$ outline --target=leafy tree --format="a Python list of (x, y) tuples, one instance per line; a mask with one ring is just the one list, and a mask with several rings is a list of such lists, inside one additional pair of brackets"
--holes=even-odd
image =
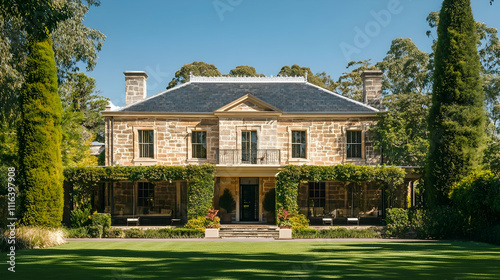
[(291, 67), (287, 65), (282, 67), (277, 76), (298, 76), (307, 77), (307, 81), (312, 84), (322, 87), (329, 90), (334, 90), (336, 86), (335, 82), (331, 78), (331, 77), (324, 72), (322, 73), (313, 74), (313, 73), (309, 67), (302, 67), (296, 64)]
[(52, 48), (52, 42), (51, 37), (28, 44), (29, 52), (26, 65), (26, 74), (21, 93), (20, 99), (21, 116), (19, 130), (19, 155), (19, 187), (22, 200), (21, 208), (23, 213), (21, 221), (23, 224), (56, 227), (60, 226), (63, 212), (63, 174), (60, 149), (61, 143), (61, 116), (62, 108), (58, 94), (57, 71)]
[(370, 60), (365, 60), (363, 61), (352, 61), (347, 64), (346, 69), (353, 69), (349, 72), (344, 72), (338, 79), (336, 85), (336, 91), (340, 94), (344, 96), (358, 101), (362, 101), (363, 88), (363, 84), (361, 76), (361, 73), (366, 70), (373, 70), (377, 67), (372, 66)]
[(481, 67), (477, 47), (477, 42), (475, 32), (475, 24), (470, 5), (470, 0), (444, 0), (440, 14), (438, 29), (438, 36), (435, 57), (432, 103), (429, 116), (430, 144), (425, 184), (426, 188), (427, 201), (431, 206), (449, 204), (448, 194), (452, 185), (460, 180), (481, 163), (484, 143), (485, 116), (483, 108), (484, 96), (480, 76)]
[(192, 63), (183, 65), (180, 70), (175, 73), (175, 77), (171, 81), (167, 87), (169, 89), (174, 87), (179, 84), (185, 83), (189, 81), (189, 75), (200, 76), (221, 76), (221, 74), (215, 65), (206, 63), (202, 61), (199, 62), (195, 61)]
[(62, 154), (64, 166), (87, 165), (97, 165), (97, 159), (90, 155), (90, 146), (92, 141), (104, 142), (104, 120), (100, 113), (107, 105), (110, 99), (101, 97), (95, 89), (95, 80), (87, 76), (83, 73), (70, 73), (66, 81), (59, 89), (59, 94), (63, 105), (62, 130)]
[[(41, 0), (36, 2), (30, 1), (24, 1), (20, 6), (0, 9), (0, 62), (0, 86), (2, 90), (0, 97), (0, 134), (7, 137), (0, 137), (0, 159), (2, 163), (11, 166), (15, 165), (16, 159), (17, 142), (16, 129), (18, 125), (20, 108), (18, 100), (21, 87), (24, 81), (26, 65), (26, 59), (28, 52), (28, 41), (33, 28), (37, 27), (42, 29), (46, 27), (51, 28), (56, 64), (58, 68), (58, 81), (62, 85), (70, 73), (78, 70), (77, 63), (82, 62), (86, 64), (86, 69), (90, 71), (94, 68), (97, 60), (97, 53), (101, 48), (105, 36), (99, 31), (86, 27), (83, 23), (84, 17), (90, 6), (99, 6), (99, 1), (91, 0), (66, 0), (58, 1), (58, 5), (54, 6), (54, 1)], [(9, 5), (20, 1), (2, 0), (0, 5)], [(30, 17), (37, 15), (38, 24), (31, 25)], [(43, 19), (50, 21), (64, 19), (63, 21), (46, 23), (41, 21)], [(45, 16), (44, 7), (48, 9)], [(27, 13), (29, 17), (22, 17)], [(33, 4), (32, 8), (27, 4)]]
[(256, 77), (265, 77), (265, 75), (263, 74), (257, 74), (255, 68), (250, 66), (244, 65), (236, 66), (236, 68), (231, 70), (230, 71), (228, 75), (229, 76), (237, 76)]
[(423, 166), (428, 151), (427, 119), (430, 103), (430, 85), (429, 55), (419, 50), (411, 39), (398, 38), (393, 41), (386, 57), (380, 62), (376, 64), (377, 68), (385, 71), (383, 82), (383, 90), (384, 98), (383, 103), (387, 110), (382, 116), (374, 130), (376, 134), (377, 141), (375, 143), (375, 147), (383, 151), (384, 162), (392, 165)]

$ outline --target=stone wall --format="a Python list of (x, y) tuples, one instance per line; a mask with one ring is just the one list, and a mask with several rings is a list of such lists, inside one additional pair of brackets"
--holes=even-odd
[[(182, 165), (204, 163), (216, 163), (216, 149), (241, 149), (241, 131), (250, 130), (258, 130), (258, 149), (281, 149), (281, 165), (291, 164), (332, 165), (349, 162), (361, 165), (375, 165), (380, 163), (380, 154), (374, 150), (374, 134), (369, 132), (370, 127), (377, 123), (375, 119), (364, 118), (324, 119), (297, 119), (270, 117), (266, 118), (246, 118), (226, 117), (206, 119), (184, 118), (135, 118), (115, 117), (113, 123), (113, 163), (110, 162), (110, 131), (111, 121), (107, 119), (105, 132), (106, 144), (106, 165), (150, 165), (154, 164), (167, 165)], [(146, 161), (138, 159), (137, 134), (137, 129), (154, 129), (156, 138), (155, 151), (155, 159)], [(362, 130), (364, 137), (364, 159), (347, 159), (345, 155), (346, 130)], [(207, 131), (207, 160), (191, 159), (191, 151), (190, 136), (192, 130), (202, 130)], [(291, 159), (291, 134), (292, 130), (307, 130), (307, 144), (306, 159)]]

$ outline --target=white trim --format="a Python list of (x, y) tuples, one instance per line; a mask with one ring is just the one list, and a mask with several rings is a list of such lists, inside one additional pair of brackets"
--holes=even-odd
[(301, 76), (290, 77), (286, 76), (281, 76), (259, 77), (249, 77), (217, 76), (213, 77), (197, 76), (190, 76), (189, 82), (194, 83), (237, 83), (257, 83), (255, 82), (264, 83), (306, 83), (306, 78)]
[(338, 93), (331, 91), (328, 90), (316, 85), (306, 82), (307, 85), (311, 86), (316, 87), (316, 88), (331, 94), (343, 99), (344, 99), (362, 106), (369, 109), (373, 110), (378, 113), (379, 112), (384, 112), (373, 107), (358, 101), (352, 99), (344, 96)]

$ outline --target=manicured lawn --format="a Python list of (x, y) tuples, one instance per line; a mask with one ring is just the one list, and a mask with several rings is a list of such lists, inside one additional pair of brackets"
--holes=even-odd
[(242, 242), (164, 241), (102, 241), (98, 242), (74, 241), (56, 248), (21, 251), (17, 253), (16, 273), (9, 273), (5, 263), (1, 266), (0, 279), (86, 279), (218, 279), (321, 279), (325, 278), (354, 279), (499, 279), (500, 271), (500, 247), (471, 242), (394, 242), (372, 241), (363, 242), (347, 241)]

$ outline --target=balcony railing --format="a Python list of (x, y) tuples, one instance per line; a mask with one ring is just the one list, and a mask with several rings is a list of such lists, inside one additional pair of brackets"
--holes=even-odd
[(280, 165), (280, 149), (262, 149), (252, 150), (230, 149), (217, 149), (217, 164), (226, 165), (254, 164), (257, 165)]

